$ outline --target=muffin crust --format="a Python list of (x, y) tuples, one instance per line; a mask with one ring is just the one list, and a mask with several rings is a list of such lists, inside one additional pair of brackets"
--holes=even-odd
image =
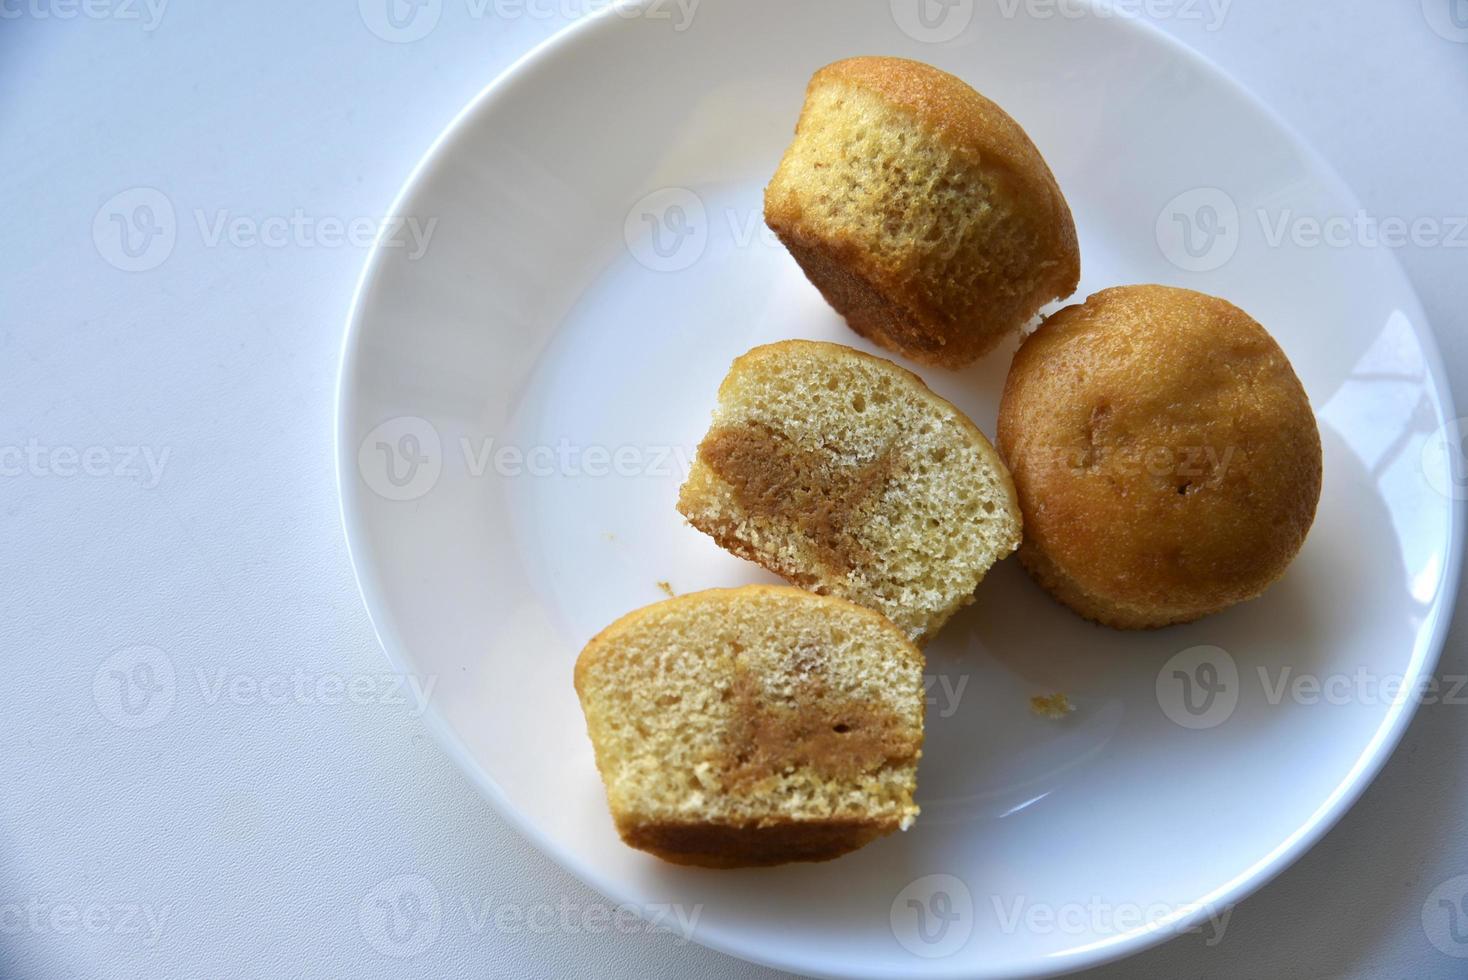
[(860, 57), (833, 63), (813, 76), (794, 138), (765, 194), (765, 218), (812, 281), (855, 331), (887, 348), (924, 363), (956, 368), (972, 361), (1031, 319), (1044, 303), (1073, 293), (1079, 278), (1079, 256), (1073, 218), (1049, 168), (1022, 128), (1006, 113), (956, 77), (925, 64), (896, 58)]
[(1119, 628), (1149, 628), (1190, 621), (1258, 595), (1285, 572), (1311, 527), (1321, 488), (1322, 460), (1318, 429), (1305, 393), (1281, 348), (1258, 323), (1229, 302), (1192, 291), (1160, 286), (1110, 288), (1053, 315), (1019, 348), (1006, 382), (998, 425), (998, 445), (1014, 477), (1025, 522), (1020, 560), (1038, 582), (1086, 618)]

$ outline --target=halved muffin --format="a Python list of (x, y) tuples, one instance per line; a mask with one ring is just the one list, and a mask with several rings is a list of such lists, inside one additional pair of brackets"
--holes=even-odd
[(576, 663), (575, 682), (616, 826), (625, 843), (676, 863), (725, 868), (830, 859), (911, 824), (919, 811), (913, 800), (924, 721), (923, 657), (890, 622), (872, 611), (844, 601), (782, 586), (751, 586), (683, 595), (633, 612), (607, 627), (586, 646)]
[(967, 602), (989, 567), (1020, 545), (1020, 512), (1011, 478), (990, 442), (964, 414), (928, 389), (919, 377), (890, 362), (840, 345), (805, 341), (788, 341), (755, 348), (736, 360), (720, 388), (713, 424), (701, 444), (678, 501), (678, 511), (727, 550), (756, 562), (802, 588), (846, 598), (882, 612), (916, 642), (923, 643)]

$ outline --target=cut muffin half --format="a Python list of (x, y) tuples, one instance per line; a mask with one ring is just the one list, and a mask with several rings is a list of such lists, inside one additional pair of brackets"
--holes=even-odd
[(968, 601), (988, 568), (1020, 545), (1020, 511), (1009, 472), (988, 440), (968, 418), (933, 392), (915, 375), (885, 360), (837, 344), (788, 341), (759, 347), (736, 360), (720, 388), (713, 424), (701, 444), (678, 501), (679, 512), (724, 547), (811, 591), (847, 598), (881, 612), (920, 645)]
[(626, 843), (675, 863), (724, 868), (831, 859), (912, 823), (919, 810), (912, 800), (924, 731), (923, 657), (888, 620), (852, 603), (782, 586), (749, 586), (684, 595), (635, 611), (607, 627), (586, 646), (576, 663), (575, 682), (616, 828)]

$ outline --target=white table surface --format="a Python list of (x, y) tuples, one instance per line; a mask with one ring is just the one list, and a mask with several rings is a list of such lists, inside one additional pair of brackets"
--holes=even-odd
[[(414, 43), (389, 43), (365, 26), (373, 1), (193, 3), (182, 0), (8, 0), (0, 9), (0, 168), (9, 186), (0, 199), (0, 455), (0, 650), (10, 666), (0, 707), (0, 977), (754, 977), (774, 974), (607, 915), (607, 902), (554, 866), (505, 826), (432, 742), (411, 707), (381, 676), (387, 669), (358, 598), (339, 525), (333, 471), (333, 395), (344, 315), (366, 250), (332, 225), (381, 215), (424, 148), (468, 99), (516, 57), (593, 4), (590, 0), (427, 0), (439, 23)], [(1223, 0), (1221, 27), (1204, 4), (1152, 2), (1153, 19), (1249, 85), (1331, 159), (1374, 216), (1447, 220), (1468, 215), (1468, 45), (1434, 32), (1450, 1)], [(1436, 886), (1468, 871), (1468, 708), (1440, 703), (1423, 708), (1391, 762), (1355, 809), (1303, 860), (1235, 911), (1220, 943), (1190, 934), (1090, 978), (1431, 978), (1468, 976), (1468, 959), (1448, 957), (1431, 942), (1422, 915)], [(1399, 254), (1432, 319), (1460, 402), (1468, 396), (1468, 247), (1406, 247)], [(94, 242), (94, 220), (116, 193), (155, 187), (177, 211), (177, 238), (162, 264), (142, 272), (120, 271)], [(363, 926), (359, 908), (391, 891), (402, 874), (427, 878), (440, 900), (436, 935), (413, 957)], [(174, 668), (172, 696), (135, 715), (118, 698), (109, 670), (139, 662)], [(1460, 614), (1438, 674), (1468, 674), (1468, 628)]]

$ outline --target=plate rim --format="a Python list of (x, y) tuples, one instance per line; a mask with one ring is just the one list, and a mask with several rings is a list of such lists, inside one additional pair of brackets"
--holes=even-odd
[[(1034, 969), (1003, 974), (1016, 980), (1042, 980), (1112, 963), (1161, 945), (1202, 922), (1210, 908), (1236, 906), (1287, 870), (1320, 841), (1357, 802), (1394, 754), (1420, 705), (1409, 695), (1416, 685), (1405, 685), (1350, 770), (1302, 825), (1247, 869), (1199, 899), (1137, 929), (1037, 961)], [(354, 579), (372, 630), (387, 661), (398, 673), (410, 673), (415, 665), (389, 624), (386, 604), (373, 577), (361, 562), (367, 536), (356, 500), (362, 492), (356, 474), (356, 454), (348, 442), (349, 408), (358, 400), (353, 380), (360, 356), (364, 300), (388, 256), (389, 223), (383, 220), (352, 293), (339, 355), (332, 430), (339, 515)], [(458, 110), (415, 163), (385, 213), (400, 214), (439, 162), (445, 148), (464, 132), (528, 66), (546, 61), (573, 40), (662, 0), (613, 0), (538, 42), (487, 83)], [(619, 881), (583, 865), (554, 839), (542, 834), (476, 760), (432, 700), (424, 704), (421, 719), (440, 747), (509, 826), (562, 869), (603, 896), (640, 911), (638, 902)], [(1359, 198), (1334, 167), (1297, 129), (1251, 90), (1196, 49), (1144, 18), (1120, 14), (1104, 0), (1084, 0), (1088, 17), (1106, 16), (1148, 36), (1263, 116), (1344, 201), (1359, 209)], [(1417, 681), (1436, 672), (1455, 613), (1461, 580), (1468, 499), (1449, 498), (1446, 564), (1431, 632), (1426, 642)], [(1397, 255), (1386, 255), (1411, 296), (1410, 318), (1445, 421), (1459, 417), (1433, 325)], [(720, 930), (698, 925), (689, 934), (700, 945), (750, 963), (814, 976), (892, 978), (909, 975), (879, 968), (859, 974), (831, 972), (816, 962), (766, 956), (726, 940)], [(926, 976), (959, 979), (980, 976), (963, 969), (943, 970), (937, 961), (926, 961)]]

